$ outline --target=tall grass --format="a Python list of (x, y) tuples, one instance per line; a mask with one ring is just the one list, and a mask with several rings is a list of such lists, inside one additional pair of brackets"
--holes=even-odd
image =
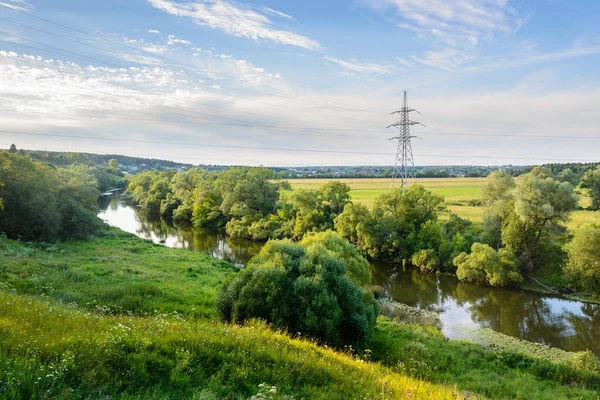
[(258, 322), (245, 327), (224, 325), (210, 320), (192, 320), (176, 315), (160, 315), (148, 317), (137, 317), (102, 315), (55, 302), (0, 291), (0, 399), (85, 398), (126, 399), (238, 399), (247, 398), (259, 391), (259, 384), (266, 382), (277, 387), (278, 392), (299, 399), (384, 399), (401, 398), (454, 399), (466, 397), (454, 389), (427, 383), (393, 372), (385, 367), (359, 359), (352, 355), (320, 347), (307, 340), (293, 339), (280, 332), (274, 332)]

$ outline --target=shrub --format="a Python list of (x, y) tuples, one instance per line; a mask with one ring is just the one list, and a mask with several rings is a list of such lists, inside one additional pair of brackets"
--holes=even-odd
[(234, 279), (224, 285), (217, 299), (217, 310), (221, 319), (228, 322), (243, 322), (255, 318), (265, 320), (276, 328), (285, 329), (292, 333), (299, 333), (337, 347), (348, 345), (360, 348), (371, 335), (375, 322), (377, 307), (372, 294), (363, 290), (347, 276), (347, 265), (343, 258), (337, 257), (324, 244), (317, 242), (308, 245), (296, 244), (290, 241), (269, 241), (263, 248)]
[(424, 273), (430, 273), (434, 271), (439, 268), (440, 263), (435, 251), (436, 250), (430, 249), (425, 250), (421, 250), (414, 254), (411, 258), (411, 263), (419, 268)]
[(461, 253), (454, 259), (454, 263), (457, 267), (456, 275), (457, 274), (458, 279), (481, 284), (486, 283), (492, 286), (503, 286), (514, 283), (518, 283), (522, 281), (522, 277), (518, 270), (516, 257), (511, 253), (505, 249), (495, 250), (486, 244), (474, 243), (471, 248), (471, 254)]
[(347, 241), (338, 233), (330, 231), (318, 233), (309, 233), (300, 243), (307, 247), (311, 245), (319, 243), (324, 245), (327, 250), (335, 257), (341, 259), (345, 262), (348, 276), (356, 283), (362, 286), (370, 283), (372, 278), (369, 263), (358, 251), (352, 244)]

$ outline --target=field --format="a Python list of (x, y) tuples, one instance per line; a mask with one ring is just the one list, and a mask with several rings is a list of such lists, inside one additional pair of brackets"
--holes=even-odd
[(273, 331), (259, 321), (243, 326), (223, 324), (215, 320), (215, 298), (222, 281), (237, 272), (233, 266), (198, 253), (156, 245), (112, 228), (98, 238), (85, 242), (70, 242), (53, 245), (23, 243), (0, 238), (0, 399), (42, 398), (47, 399), (247, 399), (258, 393), (260, 383), (276, 386), (274, 399), (421, 399), (528, 398), (545, 399), (566, 398), (595, 400), (600, 386), (600, 375), (573, 365), (553, 362), (549, 357), (491, 351), (472, 343), (447, 341), (438, 330), (398, 324), (381, 317), (368, 347), (371, 351), (360, 354), (333, 350), (310, 341)]
[[(417, 182), (422, 185), (428, 190), (444, 196), (448, 209), (462, 217), (477, 222), (481, 222), (483, 215), (483, 207), (468, 202), (480, 200), (480, 189), (486, 183), (486, 178), (424, 178)], [(373, 204), (375, 198), (380, 194), (390, 189), (390, 178), (372, 178), (367, 179), (337, 179), (349, 185), (351, 189), (350, 194), (353, 200), (358, 203), (364, 204), (370, 208)], [(600, 224), (600, 212), (594, 212), (582, 210), (577, 210), (572, 213), (568, 228), (573, 229), (581, 228), (593, 224)], [(290, 179), (289, 182), (293, 188), (317, 189), (324, 184), (330, 181), (330, 179)], [(587, 207), (590, 203), (590, 199), (586, 192), (582, 192), (580, 199), (580, 207)]]

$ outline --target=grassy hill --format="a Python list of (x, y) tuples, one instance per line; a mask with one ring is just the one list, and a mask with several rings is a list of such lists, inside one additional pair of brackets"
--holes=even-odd
[(39, 398), (50, 399), (244, 399), (276, 386), (274, 399), (398, 399), (533, 398), (544, 399), (573, 398), (596, 399), (600, 388), (600, 375), (567, 363), (559, 363), (523, 354), (485, 350), (479, 345), (463, 342), (449, 342), (433, 329), (401, 324), (381, 317), (367, 352), (357, 355), (349, 349), (336, 351), (308, 340), (273, 331), (258, 322), (243, 327), (223, 324), (215, 320), (214, 303), (218, 289), (224, 280), (236, 273), (234, 266), (198, 253), (158, 246), (115, 229), (108, 229), (101, 237), (87, 242), (73, 242), (50, 245), (20, 243), (0, 237), (0, 399)]

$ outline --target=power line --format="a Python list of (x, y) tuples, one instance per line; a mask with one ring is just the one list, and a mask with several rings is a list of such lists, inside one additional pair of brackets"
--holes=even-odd
[[(127, 67), (102, 60), (97, 58), (91, 57), (74, 52), (65, 50), (39, 42), (24, 38), (20, 36), (1, 31), (0, 33), (23, 40), (51, 48), (58, 51), (70, 54), (78, 58), (88, 59), (108, 65), (121, 69), (130, 69)], [(204, 87), (203, 86), (202, 90), (236, 98), (243, 100), (286, 109), (297, 110), (328, 117), (331, 117), (331, 115), (324, 114), (310, 110), (298, 108), (288, 107), (282, 105), (269, 103), (258, 100), (240, 96), (229, 93), (224, 93), (220, 91)], [(363, 122), (373, 122), (356, 118), (347, 117), (347, 119), (351, 119)], [(242, 90), (253, 93), (249, 90), (239, 88), (235, 90)], [(283, 97), (266, 93), (263, 94), (279, 97)], [(19, 46), (19, 43), (13, 43), (11, 44)], [(74, 41), (78, 43), (85, 44), (84, 42)], [(69, 38), (62, 37), (68, 40), (73, 40)], [(34, 28), (32, 28), (38, 30), (40, 29)], [(57, 35), (61, 37), (63, 36)]]
[[(282, 151), (293, 152), (321, 153), (371, 155), (395, 155), (395, 153), (369, 152), (359, 151), (332, 150), (270, 147), (254, 146), (230, 145), (184, 142), (162, 141), (114, 138), (106, 138), (90, 136), (57, 134), (4, 130), (0, 130), (0, 133), (46, 137), (58, 137), (74, 139), (84, 139), (117, 142), (123, 142), (176, 145), (215, 148), (225, 148), (255, 150)], [(469, 155), (469, 158), (485, 159), (508, 160), (555, 161), (596, 162), (592, 161), (579, 159), (557, 158), (516, 157), (494, 156), (473, 156)], [(417, 154), (418, 156), (425, 157), (454, 158), (464, 158), (464, 155)]]
[[(1, 4), (0, 6), (61, 27), (89, 36), (95, 39), (105, 41), (123, 47), (131, 49), (137, 52), (147, 54), (153, 57), (189, 67), (193, 69), (197, 69), (197, 67), (187, 63), (185, 63), (151, 52), (121, 43), (105, 38), (50, 20), (46, 18), (40, 17), (22, 10), (16, 10)], [(118, 54), (102, 48), (70, 38), (43, 30), (21, 23), (0, 17), (0, 19), (31, 29), (80, 44), (86, 46), (98, 49), (111, 54), (119, 56)], [(235, 80), (239, 80), (237, 77), (225, 74), (214, 70), (204, 69), (205, 72)], [(295, 95), (296, 97), (292, 98), (288, 96), (283, 96), (275, 94), (255, 91), (256, 92), (270, 96), (296, 100), (297, 97), (305, 97), (293, 92), (287, 92)], [(332, 105), (328, 102), (324, 102), (313, 98), (308, 98), (312, 102), (319, 102), (323, 104)], [(282, 89), (267, 85), (256, 85), (281, 91)], [(346, 109), (350, 111), (356, 111), (371, 112), (367, 110)], [(304, 109), (299, 109), (308, 112), (316, 113), (312, 110)], [(237, 90), (250, 91), (242, 88), (237, 88)], [(317, 113), (318, 114), (326, 116), (325, 114)], [(264, 103), (271, 105), (271, 103)], [(341, 108), (336, 106), (335, 108)]]

